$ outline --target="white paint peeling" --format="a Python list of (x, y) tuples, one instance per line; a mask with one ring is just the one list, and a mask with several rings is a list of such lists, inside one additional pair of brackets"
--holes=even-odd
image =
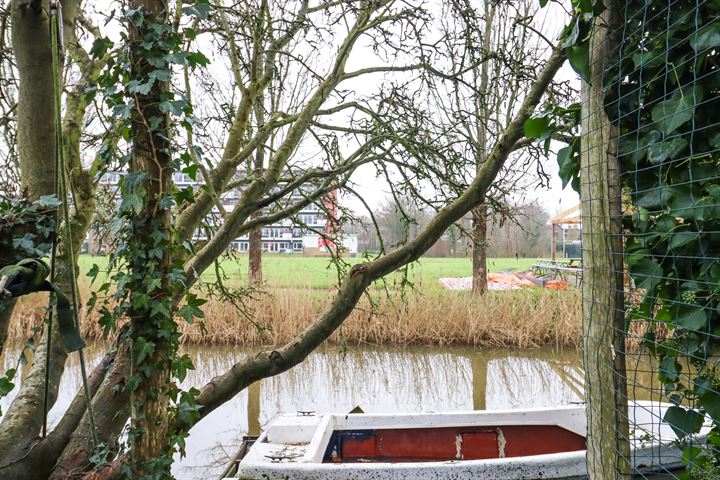
[(455, 458), (459, 460), (463, 459), (462, 452), (462, 434), (456, 434), (455, 443), (456, 451)]
[(505, 451), (506, 443), (507, 443), (503, 432), (501, 428), (497, 428), (496, 430), (498, 446), (498, 454), (499, 458), (505, 458), (506, 456)]

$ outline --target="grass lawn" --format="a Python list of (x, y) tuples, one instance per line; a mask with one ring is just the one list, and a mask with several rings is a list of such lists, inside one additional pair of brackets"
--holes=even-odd
[[(269, 286), (283, 288), (312, 288), (325, 289), (330, 288), (337, 283), (337, 275), (335, 267), (327, 258), (290, 255), (267, 255), (263, 255), (263, 271), (265, 280)], [(444, 277), (463, 277), (471, 275), (471, 258), (424, 258), (410, 266), (409, 278), (418, 288), (434, 290), (438, 285), (437, 279)], [(494, 258), (487, 261), (490, 273), (505, 270), (525, 271), (530, 269), (535, 259)], [(244, 254), (235, 261), (226, 261), (221, 265), (229, 278), (243, 283), (247, 281), (248, 259)], [(97, 264), (101, 269), (107, 266), (107, 258), (100, 256), (80, 255), (80, 265), (81, 277), (84, 277), (93, 264)], [(202, 277), (208, 281), (214, 279), (214, 272), (208, 271)], [(390, 281), (400, 281), (401, 275), (396, 273)], [(360, 258), (348, 259), (349, 263), (356, 263), (362, 260)]]

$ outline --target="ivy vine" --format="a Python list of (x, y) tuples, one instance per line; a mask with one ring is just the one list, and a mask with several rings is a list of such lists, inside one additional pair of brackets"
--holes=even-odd
[[(132, 167), (133, 153), (129, 145), (105, 148), (101, 153), (106, 169), (115, 168), (121, 172), (119, 201), (111, 233), (118, 241), (109, 258), (110, 280), (101, 285), (88, 301), (91, 309), (99, 303), (100, 322), (106, 335), (116, 331), (120, 320), (130, 319), (129, 326), (120, 333), (132, 346), (133, 370), (124, 387), (133, 395), (144, 388), (150, 398), (168, 397), (170, 404), (169, 425), (176, 420), (191, 425), (197, 419), (196, 388), (185, 392), (177, 386), (194, 367), (189, 356), (180, 354), (178, 319), (191, 323), (204, 315), (200, 307), (205, 301), (185, 289), (183, 261), (192, 250), (192, 244), (179, 242), (170, 217), (177, 213), (179, 205), (193, 201), (193, 191), (178, 190), (169, 182), (155, 195), (151, 184), (158, 181), (141, 168)], [(90, 97), (101, 94), (116, 119), (114, 134), (129, 143), (140, 135), (150, 137), (154, 145), (152, 154), (162, 158), (160, 181), (169, 179), (174, 172), (183, 172), (194, 178), (197, 168), (191, 161), (191, 156), (175, 144), (171, 124), (191, 130), (198, 124), (191, 105), (183, 94), (168, 88), (174, 69), (183, 66), (196, 68), (210, 63), (205, 54), (188, 50), (188, 44), (196, 35), (190, 27), (180, 30), (150, 14), (142, 8), (126, 8), (120, 18), (125, 26), (121, 45), (94, 87), (86, 92)], [(176, 432), (171, 429), (168, 433), (169, 450), (159, 457), (139, 465), (129, 462), (123, 467), (127, 477), (134, 478), (139, 471), (149, 478), (169, 478), (173, 452), (184, 453), (186, 432)], [(202, 1), (182, 7), (184, 16), (205, 19), (212, 9), (209, 2)], [(116, 47), (108, 38), (95, 40), (92, 53), (99, 58)], [(153, 386), (150, 380), (168, 368), (172, 379), (167, 386)], [(131, 450), (143, 433), (130, 428), (126, 437)], [(143, 405), (135, 398), (129, 408), (141, 413)], [(101, 271), (95, 265), (89, 273), (95, 282)], [(145, 95), (158, 101), (143, 105), (142, 99)], [(100, 463), (107, 460), (107, 454), (95, 459)], [(178, 305), (177, 298), (185, 300)]]
[(693, 438), (700, 430), (706, 415), (712, 419), (713, 426), (705, 446), (687, 447), (684, 460), (691, 466), (684, 474), (685, 478), (701, 478), (720, 469), (720, 365), (715, 357), (720, 331), (720, 190), (720, 135), (717, 131), (720, 102), (720, 1), (699, 2), (675, 1), (669, 11), (667, 3), (632, 0), (627, 3), (618, 58), (604, 76), (607, 87), (606, 112), (618, 129), (618, 153), (626, 214), (623, 219), (626, 236), (625, 257), (627, 267), (636, 287), (644, 293), (640, 304), (627, 306), (628, 319), (648, 322), (652, 325), (643, 342), (658, 361), (660, 379), (668, 399), (674, 403), (665, 416), (680, 439)]

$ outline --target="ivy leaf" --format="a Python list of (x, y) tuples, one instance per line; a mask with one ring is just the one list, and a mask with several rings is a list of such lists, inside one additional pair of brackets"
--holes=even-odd
[(655, 143), (649, 146), (647, 152), (647, 157), (649, 162), (655, 165), (660, 164), (668, 160), (677, 158), (682, 151), (687, 147), (688, 141), (684, 138), (675, 138), (669, 141)]
[(685, 123), (692, 119), (695, 110), (695, 106), (702, 100), (702, 89), (698, 85), (677, 90), (669, 99), (661, 102), (654, 106), (651, 112), (651, 116), (659, 130), (667, 135), (672, 133)]
[(587, 83), (591, 85), (591, 77), (589, 55), (589, 42), (583, 42), (582, 44), (573, 46), (566, 48), (566, 54), (569, 62), (574, 71)]
[(190, 324), (192, 324), (194, 318), (205, 318), (204, 313), (199, 307), (206, 303), (206, 300), (199, 298), (194, 294), (188, 293), (186, 297), (186, 305), (181, 308), (178, 312), (179, 316), (184, 319)]
[(137, 358), (136, 356), (138, 365), (143, 362), (147, 358), (152, 355), (155, 349), (155, 344), (152, 342), (148, 342), (144, 337), (140, 337), (135, 340), (135, 347)]
[(580, 31), (580, 20), (576, 19), (570, 32), (566, 38), (561, 45), (561, 48), (567, 48), (571, 46), (575, 45), (579, 37)]
[(549, 0), (539, 0), (540, 7), (542, 8), (546, 6)]
[(669, 424), (679, 439), (681, 440), (689, 435), (698, 433), (702, 426), (704, 420), (704, 416), (695, 410), (688, 410), (679, 406), (672, 406), (667, 409), (663, 420)]
[(524, 132), (526, 136), (531, 138), (540, 139), (548, 138), (550, 133), (549, 131), (550, 119), (547, 117), (536, 117), (527, 119), (524, 124)]
[(100, 58), (106, 54), (109, 49), (113, 46), (113, 42), (109, 38), (105, 37), (95, 39), (90, 50), (90, 54), (96, 59)]
[(15, 388), (15, 384), (11, 381), (15, 375), (15, 369), (10, 369), (5, 372), (5, 376), (0, 377), (0, 398), (7, 395)]
[(689, 330), (696, 331), (704, 328), (707, 322), (707, 315), (705, 309), (701, 307), (700, 308), (696, 307), (681, 306), (678, 310), (677, 316), (675, 318), (672, 323), (677, 326)]
[(642, 196), (635, 201), (636, 206), (648, 209), (658, 209), (666, 206), (668, 202), (672, 197), (673, 193), (670, 189), (664, 188), (656, 188)]
[(183, 173), (187, 174), (194, 182), (196, 179), (197, 173), (199, 169), (199, 165), (195, 164), (191, 164), (182, 169), (182, 173)]
[(698, 232), (692, 232), (687, 231), (683, 232), (676, 232), (671, 235), (671, 239), (669, 243), (669, 249), (674, 250), (682, 247), (698, 239), (699, 235)]
[(173, 360), (173, 369), (177, 378), (181, 382), (185, 380), (188, 370), (194, 370), (194, 366), (191, 358), (186, 354), (185, 354)]
[(708, 24), (707, 24), (698, 30), (692, 37), (690, 41), (691, 46), (696, 52), (712, 48), (720, 45), (720, 24), (716, 21), (712, 21)]
[(38, 206), (43, 207), (50, 208), (54, 208), (60, 206), (61, 204), (60, 200), (54, 195), (42, 195), (37, 201)]
[(187, 55), (187, 61), (188, 65), (194, 68), (198, 66), (206, 66), (211, 62), (203, 53), (199, 52), (192, 52)]
[(630, 273), (638, 288), (643, 288), (651, 291), (661, 280), (664, 273), (661, 265), (653, 259), (646, 258), (629, 266)]
[(715, 422), (720, 421), (720, 395), (714, 390), (709, 390), (700, 396), (700, 404), (705, 411), (710, 415)]
[(185, 15), (194, 16), (202, 20), (206, 19), (208, 15), (214, 8), (206, 1), (198, 1), (193, 5), (189, 6), (185, 6), (182, 10)]
[(557, 160), (559, 167), (559, 175), (562, 181), (562, 187), (563, 189), (570, 183), (574, 176), (578, 176), (580, 165), (580, 161), (579, 156), (573, 154), (574, 149), (572, 145), (559, 150), (557, 156)]
[(675, 382), (679, 379), (679, 374), (681, 370), (681, 367), (676, 358), (671, 356), (665, 358), (660, 362), (658, 374), (659, 377), (662, 382), (667, 384), (671, 384)]

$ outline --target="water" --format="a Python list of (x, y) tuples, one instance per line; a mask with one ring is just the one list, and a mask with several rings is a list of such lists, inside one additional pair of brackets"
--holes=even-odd
[[(236, 450), (244, 434), (256, 434), (279, 413), (312, 410), (323, 412), (347, 412), (359, 405), (366, 412), (422, 412), (556, 406), (582, 401), (582, 376), (580, 354), (574, 350), (501, 350), (452, 347), (428, 348), (351, 348), (346, 351), (336, 348), (328, 348), (314, 353), (302, 364), (283, 374), (255, 384), (209, 415), (191, 430), (186, 457), (175, 462), (174, 473), (178, 479), (200, 479), (217, 478)], [(253, 351), (237, 347), (190, 347), (185, 349), (194, 359), (196, 370), (189, 373), (183, 387), (200, 386)], [(71, 401), (81, 383), (77, 355), (72, 355), (62, 380), (58, 402), (49, 415), (50, 425), (55, 424)], [(92, 366), (99, 360), (102, 350), (90, 347), (85, 354)], [(17, 350), (10, 349), (0, 364), (7, 368), (17, 357)], [(0, 400), (0, 406), (5, 410), (12, 397)]]

